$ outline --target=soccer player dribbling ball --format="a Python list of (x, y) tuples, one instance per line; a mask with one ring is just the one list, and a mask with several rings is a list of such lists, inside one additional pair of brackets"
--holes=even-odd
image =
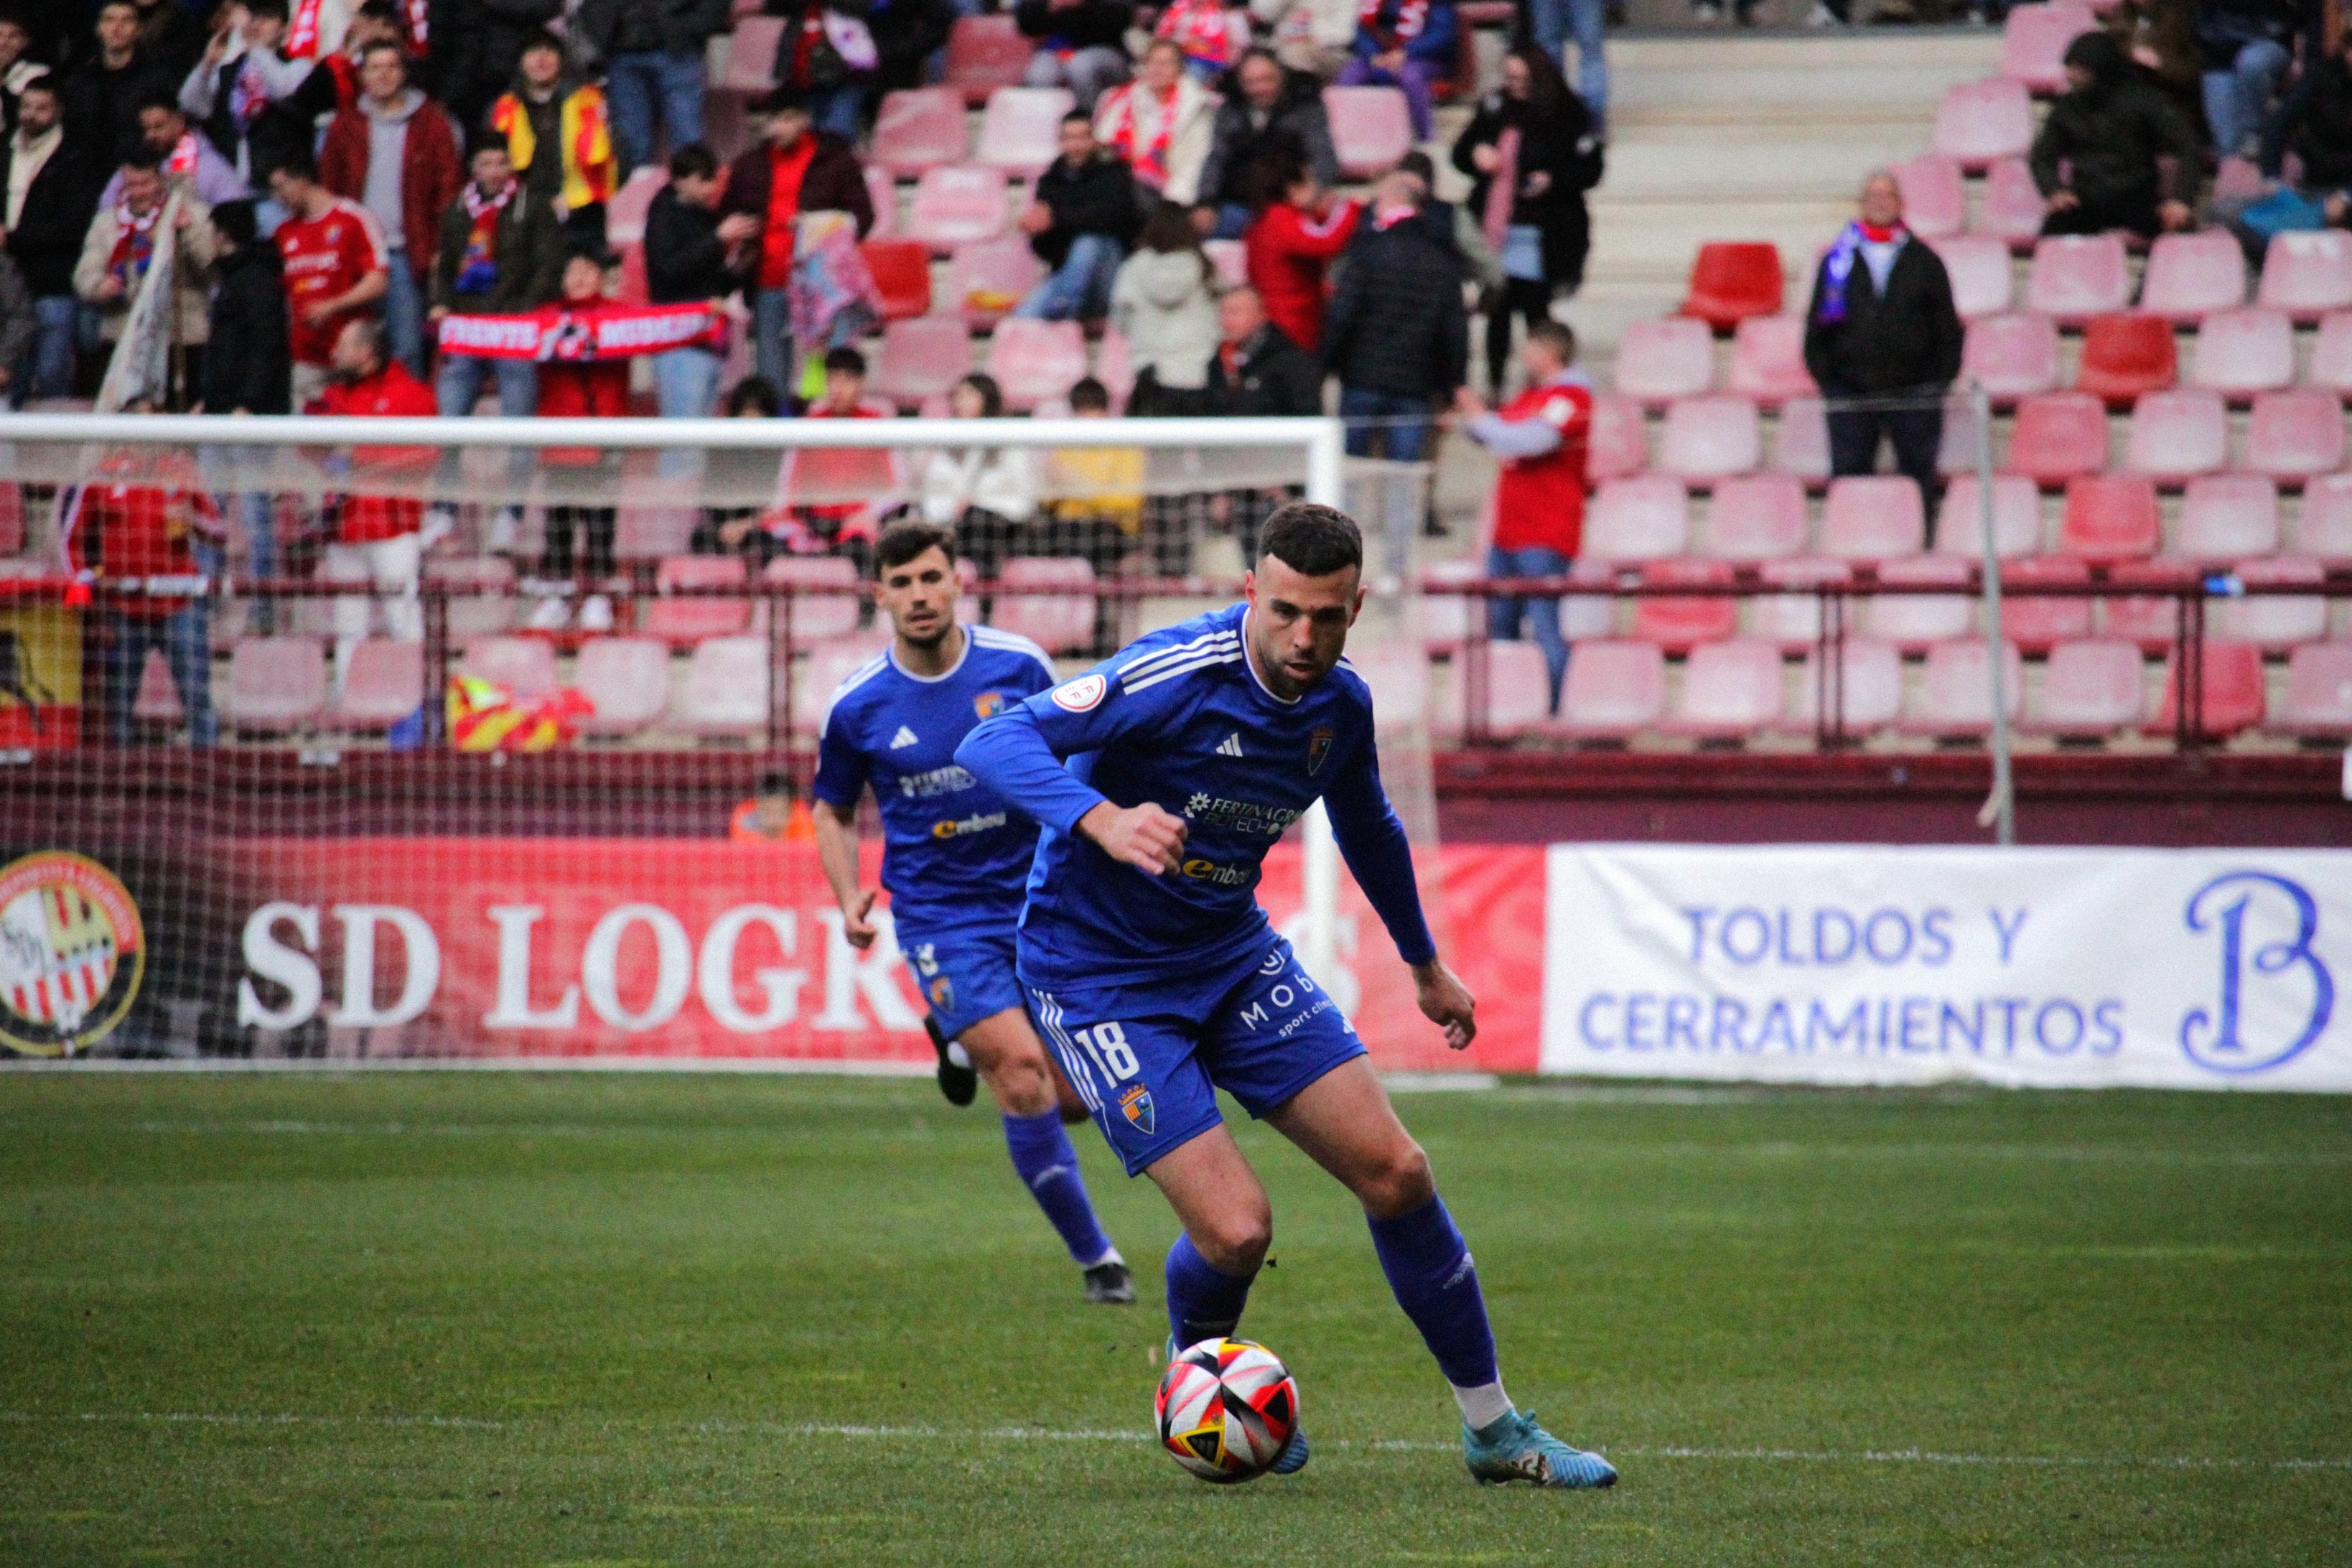
[[(1354, 1031), (1268, 922), (1254, 896), (1265, 850), (1319, 796), (1344, 857), (1413, 973), (1419, 1007), (1459, 1050), (1475, 1037), (1475, 1001), (1438, 955), (1420, 906), (1408, 843), (1379, 781), (1370, 694), (1340, 655), (1363, 598), (1361, 539), (1355, 522), (1331, 507), (1294, 502), (1268, 518), (1243, 603), (1149, 635), (1087, 673), (1011, 706), (966, 737), (956, 760), (1043, 828), (1021, 926), (1018, 969), (1033, 1014), (1128, 1173), (1150, 1174), (1183, 1226), (1165, 1264), (1171, 1350), (1234, 1332), (1272, 1236), (1268, 1195), (1219, 1116), (1213, 1090), (1223, 1089), (1344, 1184), (1362, 1204), (1386, 1279), (1445, 1375), (1461, 1409), (1465, 1461), (1477, 1479), (1586, 1489), (1614, 1484), (1612, 1467), (1553, 1437), (1506, 1397), (1476, 1271), (1420, 1148), (1399, 1122)], [(1291, 1474), (1307, 1462), (1305, 1434), (1297, 1432), (1272, 1469)]]
[(1038, 645), (1011, 633), (958, 624), (953, 534), (927, 523), (908, 521), (887, 528), (877, 542), (876, 603), (893, 626), (892, 647), (851, 674), (834, 695), (821, 721), (814, 827), (822, 864), (842, 912), (845, 940), (862, 951), (876, 942), (875, 889), (861, 889), (856, 820), (858, 800), (871, 784), (886, 832), (881, 883), (891, 895), (897, 940), (929, 1009), (927, 1023), (940, 1056), (940, 1087), (956, 1104), (970, 1103), (975, 1069), (1000, 1106), (1011, 1162), (1082, 1270), (1087, 1300), (1109, 1305), (1135, 1301), (1129, 1269), (1098, 1225), (1060, 1115), (1058, 1078), (1027, 1016), (1014, 969), (1015, 925), (1037, 833), (953, 759), (958, 745), (982, 718), (1053, 684), (1053, 664)]

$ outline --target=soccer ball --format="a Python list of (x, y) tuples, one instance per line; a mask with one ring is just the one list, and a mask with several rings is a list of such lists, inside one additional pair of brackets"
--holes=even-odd
[(1279, 1359), (1261, 1344), (1235, 1339), (1210, 1339), (1190, 1346), (1170, 1361), (1160, 1379), (1155, 1401), (1155, 1427), (1159, 1441), (1183, 1468), (1200, 1479), (1215, 1483), (1234, 1483), (1255, 1479), (1281, 1454), (1297, 1426), (1299, 1401), (1297, 1385)]

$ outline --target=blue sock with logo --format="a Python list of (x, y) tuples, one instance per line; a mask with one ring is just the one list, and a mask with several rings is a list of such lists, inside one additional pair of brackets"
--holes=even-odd
[(1169, 1321), (1179, 1351), (1205, 1340), (1230, 1336), (1236, 1330), (1254, 1277), (1233, 1277), (1213, 1267), (1193, 1245), (1188, 1235), (1181, 1233), (1166, 1257), (1165, 1276)]
[(1029, 1116), (1003, 1113), (1003, 1124), (1013, 1165), (1081, 1268), (1089, 1267), (1115, 1257), (1117, 1252), (1097, 1221), (1072, 1145), (1055, 1109)]
[(1472, 1258), (1441, 1198), (1433, 1197), (1421, 1207), (1391, 1218), (1367, 1217), (1376, 1251), (1397, 1301), (1420, 1332), (1450, 1384), (1460, 1389), (1482, 1388), (1499, 1383), (1495, 1342)]

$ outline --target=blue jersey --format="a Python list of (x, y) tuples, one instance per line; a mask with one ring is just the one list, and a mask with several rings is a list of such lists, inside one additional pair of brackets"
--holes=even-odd
[(1010, 922), (1021, 909), (1023, 883), (1034, 857), (1037, 830), (956, 760), (957, 747), (979, 722), (1054, 684), (1050, 658), (1027, 638), (982, 626), (966, 626), (964, 652), (952, 668), (932, 679), (908, 674), (887, 651), (853, 673), (835, 693), (821, 721), (814, 797), (835, 807), (853, 808), (869, 783), (875, 791), (886, 837), (881, 882), (891, 897), (894, 918), (902, 929), (941, 931), (991, 919)]
[[(957, 760), (1044, 826), (1022, 922), (1021, 974), (1047, 981), (1113, 972), (1144, 978), (1204, 969), (1244, 952), (1261, 952), (1272, 933), (1255, 896), (1265, 852), (1318, 797), (1325, 799), (1339, 847), (1409, 963), (1435, 956), (1414, 884), (1408, 842), (1379, 782), (1370, 692), (1345, 661), (1295, 701), (1278, 698), (1261, 683), (1244, 652), (1246, 605), (1235, 605), (1145, 637), (1087, 673), (1028, 699), (972, 731)], [(1181, 868), (1158, 877), (1113, 860), (1073, 830), (1079, 818), (1106, 800), (1124, 808), (1150, 800), (1188, 822)]]

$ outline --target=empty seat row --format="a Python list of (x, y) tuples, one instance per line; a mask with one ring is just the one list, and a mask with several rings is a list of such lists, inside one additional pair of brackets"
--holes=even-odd
[[(1614, 361), (1613, 385), (1618, 394), (1654, 405), (1712, 390), (1716, 382), (1714, 337), (1708, 324), (1692, 316), (1631, 322), (1621, 339)], [(1793, 315), (1754, 316), (1738, 322), (1722, 388), (1768, 406), (1819, 393), (1803, 362), (1804, 317)]]
[[(1074, 384), (1090, 374), (1087, 343), (1079, 322), (1007, 319), (1000, 321), (989, 341), (984, 367), (998, 383), (1008, 409), (1025, 413), (1045, 403), (1064, 399)], [(905, 406), (917, 406), (947, 393), (957, 381), (982, 364), (963, 319), (935, 314), (887, 323), (870, 381), (875, 395)], [(1131, 390), (1135, 374), (1126, 342), (1117, 331), (1106, 331), (1090, 371), (1121, 404)]]
[[(2178, 389), (2142, 395), (2132, 407), (2122, 469), (2172, 485), (2231, 468), (2229, 415), (2222, 395), (2207, 389)], [(2335, 392), (2300, 389), (2254, 394), (2237, 468), (2294, 486), (2342, 467), (2346, 452), (2345, 411)], [(2108, 411), (2100, 398), (2077, 391), (2021, 399), (2001, 468), (2053, 488), (2109, 468)]]

